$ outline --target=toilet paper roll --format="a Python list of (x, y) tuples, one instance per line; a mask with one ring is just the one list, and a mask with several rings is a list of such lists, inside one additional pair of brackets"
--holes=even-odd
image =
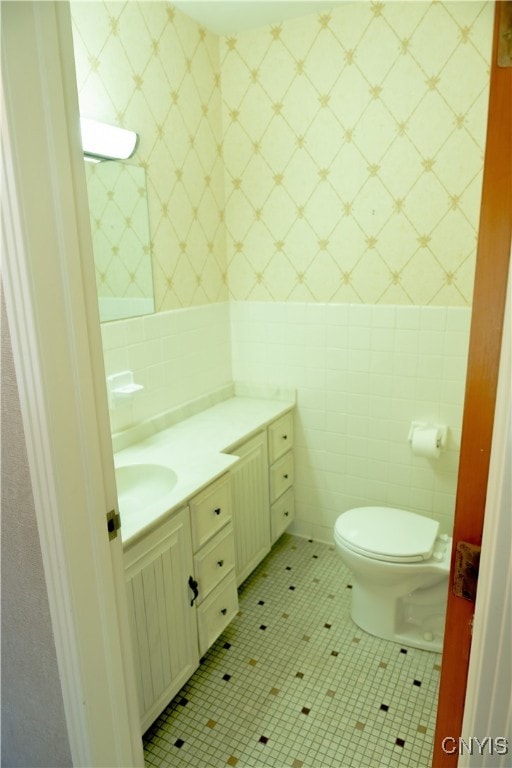
[(440, 454), (440, 449), (439, 445), (440, 441), (440, 433), (438, 428), (433, 427), (431, 428), (417, 428), (413, 431), (411, 443), (412, 447), (412, 451), (415, 455), (428, 458), (438, 458)]

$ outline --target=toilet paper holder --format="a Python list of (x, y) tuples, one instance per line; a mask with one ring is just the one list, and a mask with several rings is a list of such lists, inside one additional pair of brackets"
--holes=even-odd
[(421, 430), (436, 430), (436, 447), (441, 450), (444, 450), (446, 446), (448, 427), (446, 425), (436, 424), (430, 424), (426, 422), (414, 421), (411, 424), (408, 437), (408, 441), (412, 444), (414, 432), (418, 429)]

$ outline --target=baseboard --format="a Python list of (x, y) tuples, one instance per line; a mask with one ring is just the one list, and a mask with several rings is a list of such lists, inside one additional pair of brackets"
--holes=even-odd
[(334, 544), (333, 535), (333, 531), (330, 527), (306, 521), (295, 519), (288, 529), (288, 533), (322, 543), (332, 545)]

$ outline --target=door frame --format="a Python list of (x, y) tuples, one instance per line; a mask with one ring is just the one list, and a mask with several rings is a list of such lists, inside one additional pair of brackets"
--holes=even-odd
[[(471, 737), (484, 739), (486, 735), (493, 739), (510, 736), (512, 716), (510, 654), (512, 643), (512, 555), (510, 545), (512, 537), (512, 524), (510, 512), (512, 503), (512, 279), (509, 271), (508, 291), (504, 327), (489, 479), (489, 489), (486, 505), (478, 588), (462, 733), (466, 744), (470, 744)], [(476, 750), (472, 757), (466, 749), (458, 762), (458, 767), (482, 766), (485, 759)], [(486, 758), (490, 753), (490, 745), (483, 751)], [(512, 746), (509, 740), (508, 760)], [(495, 755), (493, 765), (499, 766)], [(505, 766), (505, 755), (500, 765)]]
[[(455, 595), (451, 587), (454, 578), (457, 543), (462, 541), (481, 547), (487, 494), (496, 400), (509, 269), (512, 228), (512, 67), (499, 67), (497, 60), (499, 43), (502, 1), (495, 2), (493, 45), (491, 67), (488, 118), (472, 312), (453, 538), (450, 579), (433, 760), (434, 768), (452, 768), (457, 765), (458, 751), (452, 747), (461, 736), (475, 608), (475, 602)], [(501, 734), (472, 734), (477, 737)], [(444, 741), (447, 737), (450, 741), (448, 751)]]
[(117, 507), (100, 331), (79, 124), (79, 113), (72, 42), (70, 9), (67, 2), (2, 3), (2, 238), (3, 252), (2, 277), (39, 535), (69, 741), (74, 766), (144, 766), (131, 648), (120, 538), (109, 543), (105, 516), (108, 509)]

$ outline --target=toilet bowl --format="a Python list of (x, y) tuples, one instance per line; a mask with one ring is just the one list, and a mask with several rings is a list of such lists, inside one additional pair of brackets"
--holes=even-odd
[(436, 521), (409, 511), (385, 507), (362, 507), (349, 510), (338, 517), (334, 531), (334, 541), (341, 558), (353, 574), (351, 616), (354, 622), (365, 631), (378, 637), (414, 647), (437, 652), (442, 652), (452, 540), (446, 534), (438, 535), (439, 525)]

